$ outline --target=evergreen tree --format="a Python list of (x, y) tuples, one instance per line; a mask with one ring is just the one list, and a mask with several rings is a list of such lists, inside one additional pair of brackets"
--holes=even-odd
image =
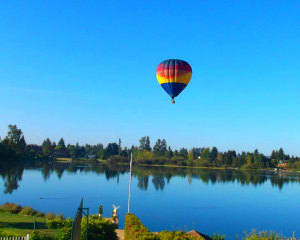
[(217, 158), (218, 152), (217, 148), (215, 147), (213, 147), (210, 153), (210, 161), (214, 163), (215, 163)]
[(57, 150), (65, 150), (66, 148), (65, 143), (63, 138), (61, 138), (58, 143), (56, 147)]
[(47, 139), (43, 141), (42, 146), (42, 152), (43, 156), (48, 157), (52, 155), (53, 151), (52, 144), (49, 138), (47, 138)]
[(145, 136), (143, 137), (139, 140), (140, 146), (139, 144), (139, 149), (143, 151), (145, 150), (147, 151), (151, 151), (150, 140), (149, 136)]
[(165, 139), (161, 140), (162, 139), (158, 139), (153, 148), (153, 150), (154, 154), (159, 156), (164, 155), (164, 154), (167, 150), (167, 144)]

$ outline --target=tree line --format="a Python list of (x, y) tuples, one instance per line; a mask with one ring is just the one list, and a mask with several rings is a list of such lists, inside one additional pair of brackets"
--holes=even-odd
[(140, 138), (138, 146), (122, 147), (121, 139), (116, 142), (109, 143), (105, 146), (101, 143), (93, 145), (88, 144), (84, 145), (80, 145), (79, 143), (67, 145), (62, 137), (58, 142), (52, 141), (49, 138), (45, 139), (41, 145), (33, 144), (27, 144), (24, 136), (22, 130), (15, 125), (9, 125), (7, 136), (0, 140), (0, 163), (17, 161), (29, 159), (44, 160), (54, 160), (58, 158), (68, 158), (86, 160), (105, 160), (111, 163), (125, 162), (129, 162), (130, 156), (132, 152), (135, 163), (146, 164), (191, 166), (208, 167), (223, 167), (246, 168), (274, 168), (280, 163), (286, 163), (288, 168), (300, 168), (300, 157), (287, 155), (281, 147), (279, 150), (273, 150), (269, 157), (259, 152), (257, 149), (252, 152), (244, 152), (238, 153), (233, 150), (222, 152), (215, 147), (210, 148), (206, 147), (196, 147), (189, 149), (186, 148), (174, 149), (167, 145), (166, 139), (157, 139), (152, 147), (149, 135)]

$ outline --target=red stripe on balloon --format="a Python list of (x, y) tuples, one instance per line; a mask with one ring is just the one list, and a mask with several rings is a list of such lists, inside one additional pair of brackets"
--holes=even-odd
[(175, 64), (175, 68), (174, 66), (170, 66), (160, 63), (162, 64), (159, 64), (156, 71), (158, 72), (168, 69), (168, 70), (172, 70), (174, 69), (179, 71), (183, 71), (192, 72), (192, 70), (190, 66), (186, 64)]

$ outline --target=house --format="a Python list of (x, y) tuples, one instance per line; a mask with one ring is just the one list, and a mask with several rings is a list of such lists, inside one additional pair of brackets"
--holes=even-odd
[(281, 162), (277, 164), (277, 167), (280, 168), (286, 168), (287, 167), (287, 163), (283, 162)]
[(212, 240), (212, 238), (206, 235), (195, 230), (192, 230), (186, 233), (186, 234), (190, 235), (194, 237), (197, 237), (204, 240)]

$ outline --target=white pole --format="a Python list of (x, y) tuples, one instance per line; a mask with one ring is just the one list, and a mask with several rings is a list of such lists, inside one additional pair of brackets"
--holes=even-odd
[(133, 162), (132, 155), (132, 151), (131, 153), (130, 168), (129, 181), (128, 196), (128, 213), (130, 213), (130, 204), (131, 188), (132, 172), (132, 160)]

